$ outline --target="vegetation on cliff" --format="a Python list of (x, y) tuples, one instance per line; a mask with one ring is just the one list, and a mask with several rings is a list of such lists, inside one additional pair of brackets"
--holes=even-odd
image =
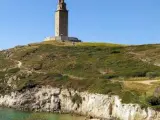
[[(6, 50), (0, 52), (0, 92), (3, 94), (9, 93), (16, 90), (23, 91), (23, 89), (27, 89), (32, 88), (38, 85), (50, 85), (56, 87), (71, 88), (75, 89), (79, 91), (87, 91), (97, 93), (113, 95), (118, 95), (122, 98), (122, 102), (127, 103), (137, 103), (142, 105), (143, 107), (148, 106), (159, 106), (160, 85), (159, 87), (160, 79), (160, 45), (148, 45), (130, 46), (113, 44), (97, 43), (77, 43), (76, 45), (72, 45), (72, 43), (48, 42), (41, 42), (43, 43), (30, 44), (26, 46), (18, 46), (14, 48)], [(155, 101), (153, 100), (158, 101), (158, 104), (151, 104)], [(81, 102), (73, 98), (76, 103), (76, 101)], [(78, 98), (77, 96), (74, 98)]]

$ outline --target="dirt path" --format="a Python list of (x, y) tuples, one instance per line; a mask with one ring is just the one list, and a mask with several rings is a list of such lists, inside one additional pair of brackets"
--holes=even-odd
[(160, 80), (146, 80), (144, 81), (129, 81), (127, 82), (139, 83), (149, 85), (151, 85), (155, 82), (160, 82)]

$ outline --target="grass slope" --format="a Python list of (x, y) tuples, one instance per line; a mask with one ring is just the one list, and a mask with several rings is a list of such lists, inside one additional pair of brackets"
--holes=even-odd
[[(80, 91), (84, 91), (86, 90), (90, 92), (114, 95), (119, 95), (124, 103), (137, 103), (143, 106), (149, 106), (153, 104), (147, 99), (152, 96), (159, 94), (159, 91), (157, 91), (160, 82), (157, 82), (150, 85), (136, 82), (134, 81), (142, 81), (152, 79), (160, 80), (159, 78), (160, 74), (160, 45), (150, 45), (130, 46), (114, 44), (100, 43), (77, 43), (75, 46), (71, 43), (49, 42), (41, 42), (43, 43), (30, 44), (26, 46), (18, 46), (14, 48), (4, 51), (0, 51), (0, 82), (1, 80), (0, 89), (1, 92), (8, 92), (16, 90), (21, 90), (33, 87), (37, 85), (51, 85), (57, 87), (72, 88)], [(12, 86), (8, 86), (8, 78), (16, 76), (15, 80), (11, 81)], [(22, 68), (17, 68), (18, 61), (22, 61)]]

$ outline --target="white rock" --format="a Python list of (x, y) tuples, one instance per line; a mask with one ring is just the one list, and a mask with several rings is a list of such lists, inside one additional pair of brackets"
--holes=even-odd
[[(112, 96), (97, 94), (93, 94), (86, 92), (76, 92), (78, 91), (64, 89), (54, 88), (48, 86), (44, 86), (41, 88), (35, 88), (27, 90), (26, 91), (21, 93), (19, 92), (12, 92), (10, 95), (0, 96), (0, 103), (1, 107), (3, 105), (7, 107), (11, 107), (21, 109), (28, 109), (36, 111), (44, 111), (48, 112), (61, 111), (67, 113), (74, 113), (83, 115), (87, 116), (91, 116), (97, 118), (104, 118), (109, 119), (114, 118), (118, 118), (122, 120), (160, 120), (160, 112), (156, 111), (153, 110), (149, 108), (147, 110), (141, 109), (140, 105), (134, 104), (122, 104), (121, 101), (118, 96)], [(78, 105), (77, 104), (72, 102), (72, 97), (70, 96), (74, 96), (75, 92), (76, 93), (81, 96), (82, 100), (82, 104)]]

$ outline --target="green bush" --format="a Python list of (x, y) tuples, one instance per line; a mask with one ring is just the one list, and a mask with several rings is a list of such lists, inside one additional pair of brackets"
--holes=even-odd
[(138, 94), (134, 91), (123, 91), (120, 96), (122, 98), (122, 102), (125, 103), (139, 103), (139, 100), (138, 102), (139, 98)]
[(47, 79), (52, 80), (60, 81), (63, 80), (68, 80), (70, 78), (66, 75), (63, 75), (59, 73), (49, 73), (45, 76), (47, 76)]
[(0, 71), (0, 79), (3, 79), (5, 76), (5, 72)]
[(151, 96), (147, 98), (147, 102), (152, 106), (159, 106), (160, 104), (160, 97)]
[(33, 69), (36, 70), (41, 70), (42, 69), (42, 65), (44, 64), (41, 63), (36, 63), (33, 65)]
[(133, 73), (132, 76), (133, 77), (145, 77), (146, 73), (145, 71), (137, 71)]
[(146, 72), (146, 77), (149, 77), (151, 79), (159, 76), (160, 75), (156, 72), (148, 72), (147, 74)]
[(114, 83), (109, 80), (97, 80), (96, 82), (92, 83), (93, 84), (88, 87), (90, 88), (86, 88), (90, 90), (89, 91), (93, 93), (106, 94), (115, 94), (113, 95), (117, 94), (116, 95), (120, 93), (122, 89), (122, 86), (120, 82), (114, 82)]
[(81, 96), (76, 93), (75, 92), (74, 97), (73, 95), (71, 99), (74, 104), (76, 103), (79, 107), (80, 104), (82, 104), (82, 100)]
[(35, 81), (27, 79), (19, 81), (19, 83), (17, 83), (18, 87), (17, 89), (18, 91), (22, 91), (24, 89), (29, 89), (33, 88), (37, 86), (37, 82), (36, 84)]
[(115, 74), (108, 74), (101, 77), (104, 79), (108, 79), (117, 78), (119, 76)]
[(116, 50), (112, 50), (111, 53), (112, 54), (117, 54), (121, 52), (119, 49), (114, 49)]
[(16, 73), (20, 71), (20, 68), (12, 68), (7, 71), (9, 73)]

